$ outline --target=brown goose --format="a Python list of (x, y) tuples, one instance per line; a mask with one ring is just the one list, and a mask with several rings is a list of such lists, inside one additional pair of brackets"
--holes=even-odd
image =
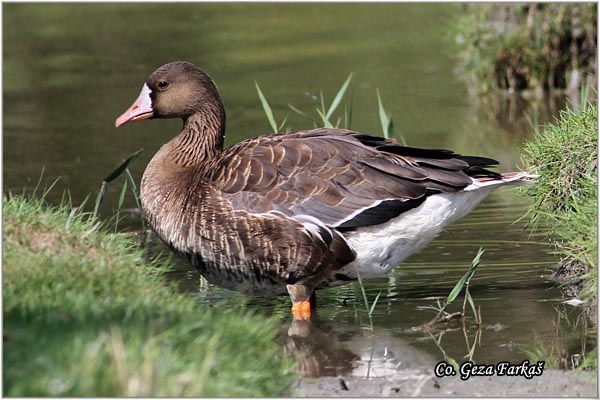
[(162, 240), (199, 270), (209, 281), (226, 288), (256, 295), (290, 294), (295, 313), (307, 313), (315, 289), (339, 285), (356, 280), (358, 272), (365, 279), (383, 276), (410, 255), (430, 242), (445, 226), (467, 214), (494, 189), (503, 184), (528, 180), (530, 176), (524, 173), (499, 174), (485, 169), (498, 163), (490, 158), (464, 156), (445, 150), (418, 149), (399, 145), (395, 141), (341, 129), (317, 129), (286, 134), (262, 136), (244, 141), (224, 150), (225, 110), (214, 83), (207, 74), (188, 62), (174, 62), (162, 66), (150, 75), (133, 105), (116, 120), (116, 126), (149, 118), (183, 118), (183, 130), (161, 148), (146, 167), (141, 184), (141, 201), (144, 216)]

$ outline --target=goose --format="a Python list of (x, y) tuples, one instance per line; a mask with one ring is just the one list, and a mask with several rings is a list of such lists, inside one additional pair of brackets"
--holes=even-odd
[(394, 140), (343, 129), (321, 128), (282, 134), (270, 134), (248, 139), (224, 149), (226, 113), (213, 79), (190, 62), (177, 61), (161, 66), (147, 78), (137, 99), (115, 122), (116, 127), (132, 122), (156, 118), (182, 118), (182, 131), (161, 147), (148, 164), (142, 177), (140, 195), (142, 212), (151, 227), (170, 249), (184, 258), (210, 282), (228, 289), (259, 296), (290, 295), (294, 317), (307, 318), (316, 301), (315, 290), (346, 284), (356, 280), (383, 277), (409, 256), (427, 245), (449, 224), (466, 215), (498, 186), (529, 182), (534, 177), (525, 172), (499, 173), (487, 169), (499, 163), (491, 158), (461, 155), (449, 150), (401, 146)]

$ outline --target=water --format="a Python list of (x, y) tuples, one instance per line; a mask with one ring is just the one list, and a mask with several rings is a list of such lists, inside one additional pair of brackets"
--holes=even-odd
[[(179, 121), (169, 120), (138, 123), (115, 130), (114, 121), (135, 99), (147, 75), (161, 64), (178, 59), (190, 60), (209, 72), (218, 85), (228, 113), (226, 145), (270, 131), (253, 86), (256, 80), (271, 103), (278, 122), (287, 116), (290, 129), (312, 128), (312, 122), (290, 111), (288, 102), (315, 117), (321, 89), (328, 104), (347, 76), (354, 72), (352, 129), (380, 134), (376, 88), (394, 120), (396, 136), (415, 146), (450, 148), (462, 153), (489, 156), (501, 161), (501, 171), (514, 170), (519, 163), (518, 145), (531, 134), (522, 109), (543, 120), (552, 118), (542, 103), (515, 107), (513, 100), (471, 98), (453, 71), (457, 65), (448, 32), (460, 8), (451, 4), (288, 4), (284, 3), (174, 4), (7, 4), (3, 6), (4, 46), (4, 154), (3, 173), (4, 191), (32, 191), (40, 178), (42, 187), (61, 177), (48, 199), (56, 204), (67, 189), (75, 205), (88, 195), (95, 196), (102, 180), (127, 156), (143, 146), (145, 150), (131, 168), (138, 180), (153, 153), (181, 127)], [(404, 367), (429, 366), (442, 359), (441, 349), (461, 363), (476, 335), (481, 335), (473, 356), (479, 362), (520, 361), (543, 348), (568, 358), (581, 350), (582, 337), (576, 309), (563, 305), (563, 293), (548, 280), (558, 261), (547, 244), (525, 231), (523, 222), (513, 224), (524, 212), (528, 201), (508, 190), (499, 190), (467, 217), (452, 226), (424, 251), (414, 256), (387, 278), (366, 283), (369, 301), (382, 294), (372, 316), (373, 335), (358, 286), (352, 285), (319, 292), (318, 321), (291, 323), (288, 298), (252, 298), (204, 284), (196, 273), (179, 262), (172, 278), (199, 301), (216, 307), (247, 306), (282, 320), (279, 344), (296, 356), (306, 375), (365, 374), (386, 375)], [(479, 246), (487, 249), (470, 289), (484, 321), (479, 334), (470, 321), (464, 331), (458, 325), (431, 335), (415, 329), (436, 315), (419, 307), (435, 305), (434, 297), (445, 296), (468, 267)], [(101, 211), (108, 218), (120, 191), (120, 182), (112, 185)], [(128, 198), (124, 207), (135, 207), (134, 199)]]

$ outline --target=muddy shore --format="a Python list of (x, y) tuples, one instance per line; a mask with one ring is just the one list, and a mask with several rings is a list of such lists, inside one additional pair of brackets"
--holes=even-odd
[(298, 381), (295, 386), (293, 396), (298, 397), (573, 397), (598, 398), (598, 384), (596, 372), (589, 372), (554, 370), (545, 370), (541, 376), (536, 376), (530, 379), (518, 376), (509, 377), (505, 376), (476, 376), (464, 381), (457, 376), (439, 378), (429, 371), (421, 369), (403, 370), (393, 377), (373, 377), (368, 379), (355, 377), (339, 377), (305, 378)]

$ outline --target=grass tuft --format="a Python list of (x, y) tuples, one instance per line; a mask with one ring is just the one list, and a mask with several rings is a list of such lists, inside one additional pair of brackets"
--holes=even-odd
[(242, 310), (215, 310), (195, 305), (191, 298), (179, 293), (174, 285), (166, 283), (162, 276), (168, 269), (163, 261), (148, 260), (143, 251), (121, 234), (112, 234), (107, 226), (100, 225), (91, 213), (71, 212), (68, 206), (50, 207), (40, 198), (7, 195), (3, 199), (3, 336), (3, 378), (4, 394), (11, 397), (34, 396), (122, 397), (127, 396), (261, 397), (287, 395), (293, 378), (290, 360), (280, 354), (280, 349), (273, 340), (279, 329), (275, 322)]
[(524, 165), (529, 172), (539, 174), (536, 184), (525, 188), (525, 193), (533, 198), (533, 203), (527, 214), (531, 226), (534, 230), (541, 220), (545, 220), (550, 228), (549, 237), (553, 240), (558, 251), (562, 256), (562, 265), (558, 273), (571, 282), (584, 281), (583, 290), (579, 295), (590, 304), (596, 304), (597, 300), (597, 170), (598, 166), (597, 153), (597, 108), (595, 104), (584, 102), (579, 110), (568, 109), (561, 111), (558, 122), (545, 126), (542, 131), (537, 131), (533, 140), (525, 145), (523, 151)]

